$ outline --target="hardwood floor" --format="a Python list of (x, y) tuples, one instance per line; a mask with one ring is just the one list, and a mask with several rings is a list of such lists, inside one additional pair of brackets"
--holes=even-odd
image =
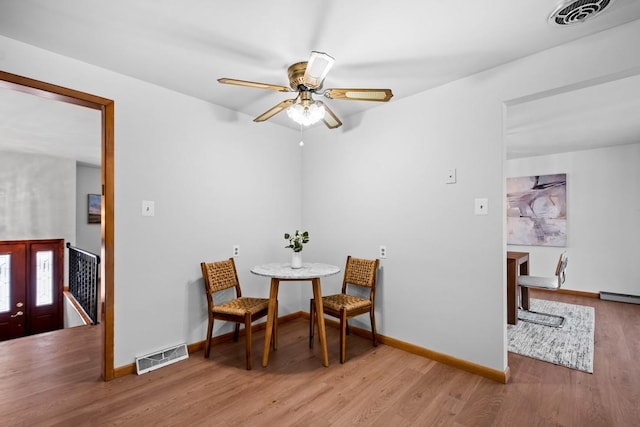
[[(346, 364), (339, 364), (339, 335), (336, 328), (328, 328), (330, 367), (322, 367), (319, 346), (311, 350), (307, 346), (307, 320), (298, 319), (281, 325), (278, 350), (271, 353), (268, 368), (260, 367), (261, 352), (254, 353), (254, 370), (245, 371), (244, 341), (214, 345), (208, 361), (200, 350), (186, 360), (140, 376), (130, 375), (105, 383), (100, 380), (100, 326), (81, 327), (8, 342), (0, 343), (0, 426), (96, 426), (107, 425), (140, 426), (154, 425), (251, 426), (273, 425), (336, 426), (370, 425), (389, 426), (638, 426), (640, 394), (640, 306), (573, 296), (533, 292), (534, 296), (596, 307), (595, 360), (593, 375), (509, 353), (512, 380), (505, 385), (384, 345), (374, 348), (367, 339), (352, 335), (348, 339)], [(254, 333), (254, 348), (261, 348), (265, 331)]]

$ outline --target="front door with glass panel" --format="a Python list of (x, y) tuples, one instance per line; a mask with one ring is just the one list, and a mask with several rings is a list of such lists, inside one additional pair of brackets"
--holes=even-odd
[(56, 240), (43, 240), (0, 242), (0, 341), (60, 329), (63, 325), (63, 313), (62, 302), (64, 242), (61, 238)]

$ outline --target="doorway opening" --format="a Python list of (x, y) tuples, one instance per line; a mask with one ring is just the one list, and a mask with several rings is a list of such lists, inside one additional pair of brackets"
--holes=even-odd
[(90, 108), (101, 112), (101, 193), (102, 201), (101, 224), (101, 275), (104, 288), (104, 328), (102, 348), (102, 377), (106, 382), (115, 378), (114, 359), (114, 212), (114, 101), (90, 94), (40, 81), (9, 73), (0, 70), (0, 86), (9, 89)]

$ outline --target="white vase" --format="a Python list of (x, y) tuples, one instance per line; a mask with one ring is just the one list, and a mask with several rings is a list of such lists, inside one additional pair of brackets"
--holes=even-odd
[(291, 268), (296, 269), (301, 268), (302, 266), (302, 257), (301, 252), (292, 252)]

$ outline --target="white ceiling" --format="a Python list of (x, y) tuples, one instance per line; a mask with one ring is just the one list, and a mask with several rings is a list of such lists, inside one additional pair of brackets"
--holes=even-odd
[(636, 143), (640, 143), (640, 74), (566, 92), (547, 96), (519, 104), (509, 106), (507, 111), (506, 139), (508, 148), (507, 158), (526, 157)]
[[(340, 87), (391, 88), (395, 94), (391, 102), (468, 75), (640, 18), (640, 0), (617, 0), (601, 15), (585, 23), (564, 27), (549, 24), (547, 18), (560, 2), (556, 0), (494, 0), (487, 2), (472, 0), (381, 2), (362, 0), (312, 2), (299, 0), (215, 2), (208, 0), (173, 1), (169, 0), (56, 0), (0, 0), (0, 34), (35, 46), (162, 86), (247, 114), (248, 121), (291, 95), (265, 90), (218, 84), (216, 78), (227, 77), (288, 86), (286, 70), (293, 63), (307, 59), (311, 50), (325, 51), (337, 60), (325, 82), (325, 88)], [(577, 94), (558, 94), (554, 101), (541, 99), (513, 106), (513, 126), (508, 128), (508, 144), (518, 148), (511, 156), (541, 154), (551, 134), (559, 147), (558, 135), (570, 133), (567, 144), (575, 148), (580, 131), (592, 135), (588, 128), (595, 120), (580, 119), (574, 103)], [(60, 118), (48, 119), (46, 126), (37, 126), (32, 120), (9, 118), (9, 122), (17, 125), (24, 121), (29, 123), (26, 130), (6, 125), (0, 126), (0, 143), (19, 135), (23, 139), (10, 144), (26, 144), (25, 138), (70, 141), (64, 130), (80, 131), (75, 118), (70, 125)], [(325, 100), (346, 125), (350, 116), (370, 108), (385, 108), (385, 104), (359, 101)], [(638, 103), (619, 95), (608, 100), (614, 104), (599, 114), (625, 118), (628, 105), (638, 118)], [(32, 109), (1, 90), (0, 96), (2, 122), (13, 113)], [(550, 108), (564, 103), (573, 114), (563, 123), (554, 113), (555, 121), (545, 117)], [(626, 128), (622, 139), (628, 142), (630, 134), (640, 135), (638, 130), (618, 124), (606, 133), (609, 143), (616, 139), (617, 129)], [(284, 113), (270, 119), (275, 123), (295, 128)], [(613, 83), (600, 88), (617, 90), (624, 95), (625, 90)], [(56, 131), (57, 123), (63, 136), (52, 137), (43, 133)], [(592, 104), (587, 117), (598, 113)], [(565, 126), (555, 132), (552, 126)]]
[(49, 155), (53, 153), (58, 157), (73, 159), (89, 165), (100, 165), (101, 153), (101, 113), (96, 110), (0, 87), (0, 150), (34, 154)]

